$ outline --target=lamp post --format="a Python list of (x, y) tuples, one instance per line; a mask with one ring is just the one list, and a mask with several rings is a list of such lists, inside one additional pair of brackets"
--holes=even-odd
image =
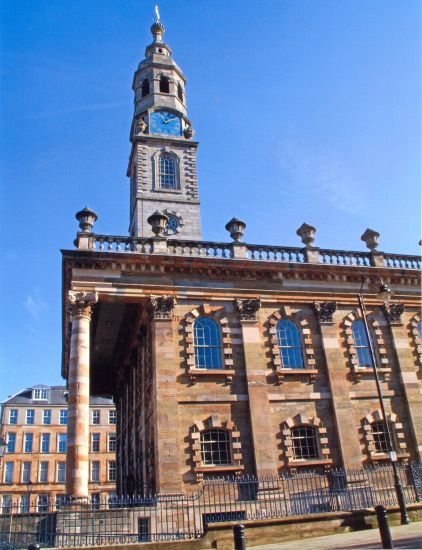
[[(395, 489), (401, 517), (401, 524), (409, 524), (409, 519), (407, 511), (403, 489), (399, 476), (397, 462), (397, 455), (396, 446), (387, 420), (381, 386), (377, 370), (377, 360), (369, 330), (366, 314), (366, 310), (362, 291), (365, 283), (370, 277), (365, 277), (361, 285), (358, 296), (358, 300), (359, 304), (371, 358), (371, 364), (375, 379), (378, 399), (382, 415), (382, 419), (384, 426), (387, 447), (390, 461), (393, 471)], [(379, 290), (377, 294), (381, 300), (387, 303), (392, 294), (391, 290), (383, 281), (379, 276), (380, 283)]]

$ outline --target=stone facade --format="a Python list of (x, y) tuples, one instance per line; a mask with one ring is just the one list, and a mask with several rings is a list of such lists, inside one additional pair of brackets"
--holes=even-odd
[[(382, 394), (399, 461), (422, 458), (421, 342), (420, 337), (420, 258), (380, 253), (372, 229), (369, 252), (322, 250), (314, 245), (316, 228), (304, 223), (298, 231), (304, 246), (294, 247), (246, 245), (239, 241), (246, 224), (234, 218), (226, 227), (236, 241), (230, 244), (199, 241), (200, 227), (194, 164), (196, 145), (188, 138), (146, 135), (147, 118), (133, 144), (129, 174), (136, 164), (132, 199), (132, 228), (130, 237), (97, 236), (87, 228), (78, 233), (75, 250), (63, 250), (64, 306), (71, 296), (97, 295), (98, 301), (92, 304), (92, 319), (83, 318), (84, 350), (80, 350), (80, 320), (64, 308), (63, 376), (71, 380), (77, 371), (90, 378), (90, 388), (96, 394), (112, 393), (118, 410), (118, 489), (124, 493), (140, 493), (146, 486), (164, 494), (196, 491), (204, 478), (246, 474), (269, 476), (311, 468), (322, 469), (338, 466), (356, 468), (390, 459), (383, 438), (375, 374), (369, 359), (369, 342), (364, 346), (355, 333), (363, 327), (358, 295), (363, 293)], [(184, 159), (180, 192), (154, 194), (154, 156), (162, 147)], [(153, 78), (152, 96), (147, 94), (136, 103), (136, 116), (161, 105), (158, 69), (151, 52), (166, 54), (158, 27), (153, 27), (154, 40), (135, 79), (137, 91), (149, 73)], [(182, 219), (187, 232), (151, 238), (145, 227), (145, 219), (153, 209), (179, 213), (184, 207)], [(83, 443), (74, 456), (69, 453), (69, 463), (79, 465), (68, 485), (69, 494), (79, 496), (79, 482), (88, 476)], [(171, 87), (165, 105), (183, 118), (186, 114), (173, 93), (181, 73), (166, 57)], [(382, 282), (393, 288), (398, 305), (385, 308), (372, 287)], [(72, 401), (77, 404), (85, 395), (80, 386), (72, 386)], [(87, 438), (82, 429), (72, 425), (73, 435)]]
[[(19, 392), (2, 403), (1, 422), (1, 433), (9, 445), (0, 464), (0, 498), (3, 508), (7, 510), (7, 503), (11, 500), (19, 505), (22, 510), (28, 509), (30, 503), (32, 511), (38, 506), (49, 505), (51, 510), (55, 505), (60, 506), (61, 500), (68, 492), (65, 487), (66, 465), (66, 450), (70, 447), (65, 439), (70, 415), (67, 399), (68, 392), (64, 386), (35, 386)], [(88, 478), (86, 482), (89, 496), (99, 499), (114, 493), (116, 489), (115, 476), (115, 463), (116, 409), (111, 399), (97, 397), (90, 400), (88, 415), (86, 420), (88, 453)]]

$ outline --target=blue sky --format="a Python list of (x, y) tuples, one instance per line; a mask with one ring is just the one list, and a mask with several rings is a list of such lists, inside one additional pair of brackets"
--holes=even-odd
[[(188, 111), (199, 141), (198, 168), (204, 239), (229, 240), (223, 225), (234, 215), (248, 223), (244, 239), (249, 242), (290, 245), (300, 244), (295, 231), (304, 221), (317, 227), (316, 245), (326, 248), (364, 250), (360, 236), (368, 226), (381, 232), (380, 250), (419, 254), (420, 212), (420, 2), (409, 0), (163, 0), (158, 4), (166, 28), (165, 39), (188, 80)], [(2, 0), (1, 64), (2, 68), (1, 231), (2, 235), (0, 401), (23, 387), (37, 383), (61, 384), (61, 248), (72, 248), (77, 226), (74, 213), (86, 205), (98, 212), (97, 232), (127, 235), (129, 193), (126, 172), (133, 101), (131, 86), (133, 73), (151, 39), (149, 29), (154, 17), (154, 2), (149, 0)]]

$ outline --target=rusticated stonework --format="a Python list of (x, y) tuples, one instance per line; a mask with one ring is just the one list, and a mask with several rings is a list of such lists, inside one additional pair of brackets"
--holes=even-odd
[[(374, 438), (372, 432), (372, 427), (375, 422), (379, 422), (383, 420), (381, 409), (367, 415), (362, 421), (363, 427), (363, 433), (367, 451), (369, 456), (373, 461), (385, 459), (387, 454), (378, 452), (375, 446)], [(387, 416), (387, 420), (389, 424), (391, 436), (397, 442), (395, 446), (397, 450), (397, 454), (403, 458), (407, 453), (407, 446), (403, 426), (395, 413), (389, 413)]]

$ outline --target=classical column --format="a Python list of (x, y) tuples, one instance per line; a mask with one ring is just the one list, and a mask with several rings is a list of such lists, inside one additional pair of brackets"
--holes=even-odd
[(344, 468), (360, 468), (362, 464), (362, 455), (359, 443), (359, 435), (349, 394), (349, 384), (346, 378), (346, 368), (344, 362), (344, 353), (340, 346), (338, 335), (338, 328), (335, 324), (333, 316), (336, 310), (336, 301), (328, 302), (315, 302), (314, 307), (319, 321), (322, 340), (322, 345), (325, 356), (331, 392), (333, 409), (339, 443), (339, 447)]
[(81, 292), (69, 291), (67, 302), (72, 321), (68, 378), (68, 415), (67, 438), (66, 475), (66, 495), (73, 498), (88, 497), (89, 467), (89, 399), (90, 395), (89, 372), (90, 366), (89, 362), (90, 352), (90, 323), (92, 307), (98, 300), (97, 292)]
[[(419, 381), (417, 377), (417, 368), (415, 365), (415, 358), (411, 349), (407, 332), (402, 320), (402, 315), (404, 312), (404, 306), (401, 302), (386, 306), (386, 312), (389, 322), (401, 380), (404, 395), (408, 409), (410, 429), (414, 438), (418, 458), (422, 459), (422, 400)], [(409, 427), (405, 425), (405, 432)], [(405, 418), (399, 419), (403, 422)]]
[(275, 439), (267, 387), (268, 386), (265, 375), (266, 367), (266, 358), (258, 323), (257, 314), (261, 304), (259, 299), (237, 299), (235, 303), (241, 326), (249, 402), (250, 422), (255, 460), (256, 476), (277, 475), (274, 444)]
[(177, 354), (173, 331), (173, 310), (175, 303), (174, 297), (162, 296), (151, 297), (150, 306), (150, 312), (152, 324), (152, 360), (153, 382), (154, 422), (155, 476), (157, 493), (180, 493), (182, 489), (180, 454), (177, 388), (177, 376), (180, 371), (180, 361)]

